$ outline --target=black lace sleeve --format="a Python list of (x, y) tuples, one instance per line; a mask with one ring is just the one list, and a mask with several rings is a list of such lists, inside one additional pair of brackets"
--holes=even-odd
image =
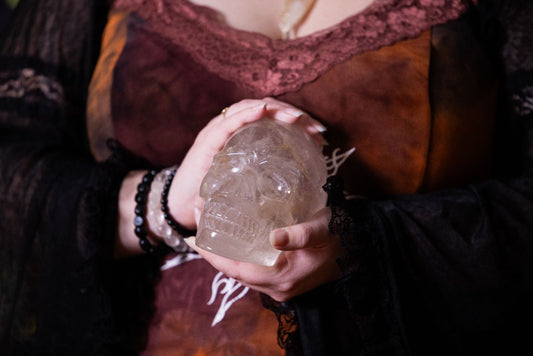
[[(101, 165), (94, 162), (88, 148), (85, 130), (85, 100), (92, 69), (97, 56), (101, 33), (107, 17), (107, 4), (103, 1), (22, 1), (14, 12), (10, 26), (4, 30), (0, 45), (0, 201), (2, 216), (0, 220), (0, 347), (3, 355), (34, 355), (38, 354), (71, 355), (109, 355), (127, 354), (142, 347), (141, 319), (151, 312), (143, 302), (151, 298), (152, 289), (148, 287), (157, 277), (157, 267), (154, 260), (144, 257), (114, 263), (111, 257), (115, 234), (117, 196), (122, 178), (132, 166), (116, 146), (114, 157)], [(118, 324), (119, 319), (128, 324)]]
[(401, 196), (382, 201), (353, 200), (349, 201), (334, 199), (331, 229), (340, 236), (348, 253), (339, 261), (345, 274), (338, 287), (350, 311), (352, 327), (360, 336), (357, 340), (361, 354), (470, 355), (513, 355), (533, 352), (527, 336), (533, 331), (530, 321), (533, 317), (533, 175), (533, 26), (533, 3), (526, 1), (480, 1), (479, 5), (483, 33), (491, 36), (486, 42), (499, 49), (502, 66), (502, 82), (501, 109), (496, 136), (495, 170), (491, 179), (465, 187), (417, 195)]

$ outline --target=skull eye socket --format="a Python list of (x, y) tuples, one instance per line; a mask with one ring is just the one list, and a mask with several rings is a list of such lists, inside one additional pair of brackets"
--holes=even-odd
[(264, 169), (260, 171), (259, 178), (259, 184), (258, 186), (260, 193), (269, 199), (280, 201), (286, 201), (293, 193), (299, 181), (299, 175), (297, 171), (290, 169), (281, 172), (274, 169)]
[(200, 196), (204, 197), (215, 197), (238, 198), (242, 200), (255, 201), (257, 200), (259, 193), (256, 184), (257, 178), (250, 174), (227, 174), (224, 180), (206, 176), (202, 184), (200, 192)]
[(200, 196), (205, 197), (212, 195), (228, 196), (233, 195), (249, 198), (250, 194), (250, 187), (246, 179), (243, 175), (244, 168), (246, 165), (246, 158), (245, 153), (226, 153), (222, 152), (215, 155), (211, 168), (203, 180), (200, 189)]
[(291, 189), (289, 183), (282, 177), (278, 174), (272, 172), (269, 174), (261, 177), (261, 183), (259, 187), (260, 193), (270, 199), (277, 200), (282, 200), (291, 195)]

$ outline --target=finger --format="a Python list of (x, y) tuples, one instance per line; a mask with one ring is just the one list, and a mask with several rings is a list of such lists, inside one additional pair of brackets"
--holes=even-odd
[(318, 121), (314, 119), (306, 112), (297, 108), (294, 106), (285, 102), (279, 101), (269, 97), (265, 97), (260, 101), (267, 103), (269, 109), (269, 113), (272, 111), (280, 111), (279, 115), (279, 119), (291, 123), (295, 123), (297, 120), (308, 125), (314, 127), (313, 132), (324, 132), (328, 129)]
[(259, 120), (264, 117), (266, 110), (266, 104), (262, 102), (258, 102), (254, 105), (235, 112), (230, 115), (226, 114), (225, 118), (221, 119), (221, 115), (213, 120), (213, 126), (209, 126), (210, 131), (214, 130), (218, 133), (216, 141), (212, 141), (211, 143), (215, 152), (219, 151), (230, 137), (240, 128), (248, 123)]
[[(328, 144), (326, 140), (324, 139), (323, 134), (326, 130), (324, 126), (317, 121), (313, 119), (307, 114), (295, 109), (282, 109), (284, 110), (277, 111), (273, 114), (269, 114), (273, 119), (288, 123), (299, 127), (311, 137), (319, 146), (323, 146)], [(270, 111), (270, 106), (268, 106), (268, 107)]]
[(201, 214), (201, 211), (199, 207), (195, 205), (193, 209), (194, 219), (197, 227), (198, 226), (199, 226)]
[(280, 121), (286, 122), (292, 124), (297, 124), (303, 127), (308, 127), (310, 133), (322, 133), (326, 131), (326, 127), (316, 120), (312, 118), (309, 114), (301, 110), (287, 104), (285, 105), (279, 104), (279, 102), (275, 104), (270, 102), (265, 101), (268, 107), (268, 113), (271, 117)]
[(327, 128), (318, 121), (314, 119), (307, 113), (289, 104), (270, 98), (264, 98), (263, 101), (267, 103), (268, 108), (267, 113), (271, 118), (291, 124), (295, 124), (303, 129), (320, 145), (328, 145), (322, 134), (327, 131)]
[(270, 241), (272, 246), (278, 250), (289, 251), (307, 248), (315, 248), (324, 246), (331, 242), (331, 239), (335, 237), (329, 233), (328, 226), (331, 215), (331, 212), (329, 208), (324, 208), (312, 217), (309, 221), (283, 228), (273, 230), (270, 235)]
[(307, 114), (302, 115), (294, 124), (300, 127), (311, 136), (311, 138), (321, 146), (328, 145), (328, 144), (323, 135), (327, 130), (327, 128)]
[(264, 117), (267, 109), (267, 104), (263, 102), (259, 101), (253, 106), (249, 107), (236, 111), (230, 115), (226, 114), (226, 119), (221, 122), (225, 129), (230, 131), (232, 133), (247, 123), (255, 121)]
[(194, 205), (193, 209), (194, 219), (196, 223), (197, 228), (198, 227), (201, 215), (203, 210), (204, 202), (205, 202), (204, 199), (197, 195), (196, 195), (194, 199)]
[(220, 114), (226, 118), (229, 117), (238, 112), (252, 108), (260, 105), (265, 104), (265, 101), (258, 99), (245, 99), (233, 104), (228, 107), (223, 115)]
[(326, 131), (326, 127), (306, 113), (287, 103), (268, 97), (260, 100), (256, 99), (245, 99), (226, 108), (225, 113), (218, 116), (212, 121), (217, 124), (228, 119), (239, 119), (239, 116), (244, 115), (245, 120), (240, 122), (243, 124), (262, 118), (262, 115), (258, 116), (250, 116), (250, 110), (254, 110), (257, 106), (261, 107), (266, 103), (269, 109), (261, 114), (267, 113), (271, 118), (292, 124), (296, 124), (301, 127), (320, 145), (326, 145), (327, 143), (321, 135)]
[(236, 131), (247, 123), (258, 120), (265, 115), (266, 105), (265, 103), (258, 102), (256, 105), (236, 112), (231, 115), (224, 118), (220, 115), (214, 119), (197, 135), (193, 148), (203, 147), (202, 154), (210, 166), (211, 161), (209, 159), (215, 154), (219, 152), (227, 141)]

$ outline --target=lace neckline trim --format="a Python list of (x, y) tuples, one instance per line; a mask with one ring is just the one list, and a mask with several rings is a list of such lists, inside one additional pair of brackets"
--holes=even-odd
[(297, 90), (304, 84), (314, 80), (333, 66), (342, 62), (355, 55), (380, 48), (408, 38), (414, 38), (431, 27), (457, 18), (467, 10), (476, 0), (377, 0), (361, 12), (347, 18), (334, 26), (308, 35), (287, 40), (273, 39), (261, 33), (243, 31), (227, 25), (216, 10), (184, 0), (115, 0), (114, 8), (133, 12), (146, 21), (145, 29), (151, 32), (157, 37), (185, 49), (195, 60), (205, 66), (207, 70), (216, 73), (225, 79), (237, 83), (249, 90), (256, 96), (274, 96)]

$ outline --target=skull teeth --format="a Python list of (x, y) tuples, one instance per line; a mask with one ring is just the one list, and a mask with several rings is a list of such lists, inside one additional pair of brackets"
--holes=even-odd
[(261, 229), (261, 225), (245, 213), (223, 203), (211, 201), (209, 208), (204, 215), (204, 219), (205, 228), (224, 236), (243, 241), (249, 242), (262, 235), (268, 234), (269, 232), (267, 228)]

